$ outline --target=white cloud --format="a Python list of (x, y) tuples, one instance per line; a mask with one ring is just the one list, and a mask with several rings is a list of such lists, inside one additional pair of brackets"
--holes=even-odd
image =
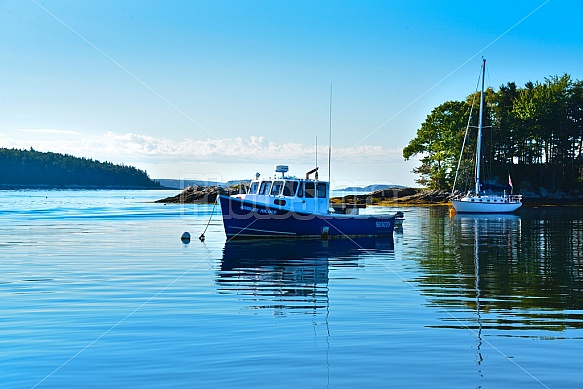
[[(315, 158), (315, 146), (298, 143), (276, 143), (262, 136), (257, 136), (201, 140), (185, 139), (179, 141), (131, 133), (123, 133), (107, 132), (101, 135), (87, 135), (76, 131), (43, 129), (27, 129), (4, 136), (0, 136), (0, 147), (27, 149), (31, 147), (39, 151), (48, 151), (64, 153), (82, 157), (99, 159), (104, 157), (108, 158), (123, 159), (128, 157), (133, 160), (140, 157), (148, 157), (170, 159), (186, 157), (194, 161), (211, 161), (215, 159), (238, 158), (247, 161), (279, 161), (283, 159), (295, 161)], [(401, 149), (388, 150), (379, 146), (361, 145), (354, 148), (333, 148), (333, 159), (341, 161), (347, 158), (368, 161), (379, 159), (383, 160), (400, 158)], [(327, 146), (318, 146), (319, 156), (327, 156), (328, 151)]]
[[(84, 134), (77, 131), (45, 129), (28, 130), (5, 131), (0, 134), (0, 147), (27, 149), (31, 147), (38, 151), (48, 151), (61, 153), (103, 161), (132, 165), (148, 171), (152, 177), (178, 177), (187, 172), (201, 168), (236, 174), (254, 174), (258, 168), (269, 171), (277, 164), (288, 164), (297, 171), (309, 170), (315, 159), (315, 146), (298, 143), (278, 143), (261, 136), (198, 140), (191, 139), (175, 140), (132, 133), (122, 133), (108, 132), (98, 135)], [(401, 148), (388, 149), (374, 145), (360, 145), (353, 148), (332, 148), (332, 161), (337, 178), (360, 177), (364, 171), (369, 178), (413, 183), (408, 175), (412, 167), (403, 161)], [(318, 146), (319, 165), (327, 166), (328, 150), (327, 146)], [(404, 178), (394, 178), (397, 169), (405, 174)], [(391, 177), (383, 178), (390, 173)]]

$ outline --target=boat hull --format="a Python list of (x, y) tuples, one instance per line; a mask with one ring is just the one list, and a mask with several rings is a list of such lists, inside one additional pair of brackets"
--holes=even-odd
[(395, 223), (395, 215), (354, 215), (332, 214), (312, 214), (296, 212), (280, 208), (272, 207), (238, 198), (226, 196), (219, 196), (225, 231), (228, 239), (259, 238), (324, 238), (374, 236), (392, 236)]
[(521, 207), (522, 203), (514, 201), (504, 202), (500, 201), (498, 202), (478, 201), (466, 199), (461, 200), (452, 200), (452, 204), (457, 213), (511, 213), (515, 211)]

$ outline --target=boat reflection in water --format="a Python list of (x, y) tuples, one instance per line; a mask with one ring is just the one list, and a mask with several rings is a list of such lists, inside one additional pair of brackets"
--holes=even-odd
[(455, 216), (459, 224), (461, 231), (461, 236), (468, 238), (473, 234), (474, 283), (475, 291), (475, 325), (464, 323), (467, 328), (472, 330), (476, 337), (475, 358), (476, 365), (478, 366), (480, 375), (482, 375), (480, 367), (484, 359), (482, 353), (482, 347), (483, 341), (482, 334), (483, 328), (481, 306), (482, 291), (480, 263), (480, 236), (500, 236), (505, 239), (508, 248), (516, 247), (516, 242), (513, 242), (512, 237), (520, 235), (520, 217), (513, 215), (479, 215), (469, 216)]
[(394, 245), (392, 237), (379, 238), (369, 237), (370, 238), (343, 239), (324, 241), (318, 239), (296, 240), (279, 240), (229, 241), (225, 243), (220, 270), (217, 275), (218, 293), (230, 293), (238, 295), (240, 299), (251, 303), (249, 308), (254, 309), (268, 308), (273, 310), (278, 314), (282, 314), (286, 311), (291, 312), (316, 314), (317, 310), (328, 307), (328, 276), (329, 266), (340, 267), (358, 267), (362, 258), (381, 251), (393, 251)]
[(440, 237), (433, 236), (437, 244), (429, 242), (428, 249), (429, 257), (442, 258), (438, 263), (427, 263), (425, 275), (418, 279), (420, 291), (430, 298), (431, 303), (437, 305), (443, 313), (440, 324), (428, 326), (435, 328), (455, 328), (470, 331), (475, 338), (474, 357), (478, 376), (483, 380), (483, 371), (484, 355), (482, 349), (484, 341), (484, 332), (497, 331), (500, 321), (498, 316), (492, 312), (498, 310), (494, 305), (509, 299), (501, 296), (500, 283), (505, 284), (501, 262), (507, 262), (506, 269), (516, 256), (521, 235), (521, 218), (513, 214), (456, 214), (449, 221), (450, 228), (434, 230), (442, 233)]
[[(465, 312), (470, 316), (451, 321), (451, 315), (444, 316), (444, 324), (437, 326), (448, 328), (469, 328), (482, 331), (485, 320), (480, 323), (476, 321), (484, 310), (496, 309), (498, 304), (508, 307), (509, 297), (517, 290), (507, 290), (508, 286), (515, 281), (512, 276), (516, 273), (517, 259), (519, 255), (522, 232), (520, 216), (512, 214), (457, 214), (450, 219), (450, 228), (442, 231), (443, 236), (437, 240), (439, 247), (429, 245), (429, 249), (434, 257), (446, 259), (439, 263), (426, 263), (428, 276), (423, 276), (418, 279), (420, 288), (426, 295), (430, 296), (433, 303), (445, 309), (450, 313), (457, 311)], [(488, 302), (486, 306), (480, 300), (486, 298)], [(496, 326), (497, 320), (493, 319), (491, 325)], [(454, 254), (443, 255), (449, 251)], [(433, 252), (436, 248), (440, 252)], [(454, 289), (458, 293), (451, 293)]]

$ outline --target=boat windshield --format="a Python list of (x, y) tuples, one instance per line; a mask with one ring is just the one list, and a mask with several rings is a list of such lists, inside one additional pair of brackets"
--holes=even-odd
[(316, 188), (316, 193), (318, 198), (326, 198), (327, 196), (327, 185), (324, 183), (317, 183)]
[(248, 194), (257, 194), (257, 191), (259, 186), (259, 182), (255, 181), (253, 182), (252, 182), (249, 189)]
[(305, 197), (308, 198), (314, 198), (315, 196), (315, 186), (314, 182), (305, 182)]
[(271, 192), (270, 194), (275, 196), (280, 195), (284, 185), (283, 181), (274, 181), (273, 185), (272, 186)]
[(263, 181), (261, 184), (258, 195), (268, 195), (271, 185), (271, 181)]
[(294, 196), (297, 190), (299, 182), (295, 181), (286, 181), (284, 186), (283, 193), (284, 196), (288, 196), (290, 197)]

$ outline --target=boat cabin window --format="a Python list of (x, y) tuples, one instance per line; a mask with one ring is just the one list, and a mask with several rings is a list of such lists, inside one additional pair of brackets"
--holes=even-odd
[(270, 194), (275, 196), (280, 195), (284, 185), (283, 181), (274, 181), (273, 185), (272, 186), (271, 192)]
[(256, 181), (251, 183), (248, 194), (257, 194), (257, 191), (259, 186), (259, 182)]
[(258, 195), (268, 195), (271, 185), (271, 181), (263, 181), (261, 184)]
[(286, 181), (285, 184), (283, 191), (283, 195), (286, 196), (290, 196), (288, 197), (294, 196), (297, 190), (298, 186), (298, 182), (296, 181)]
[(299, 187), (297, 193), (297, 197), (299, 198), (303, 198), (304, 196), (304, 184), (303, 182), (299, 182)]
[(313, 182), (305, 182), (305, 197), (308, 198), (314, 198), (315, 196), (315, 183)]
[(327, 193), (327, 187), (325, 183), (317, 183), (316, 188), (316, 193), (318, 198), (326, 198), (327, 196), (326, 191)]

